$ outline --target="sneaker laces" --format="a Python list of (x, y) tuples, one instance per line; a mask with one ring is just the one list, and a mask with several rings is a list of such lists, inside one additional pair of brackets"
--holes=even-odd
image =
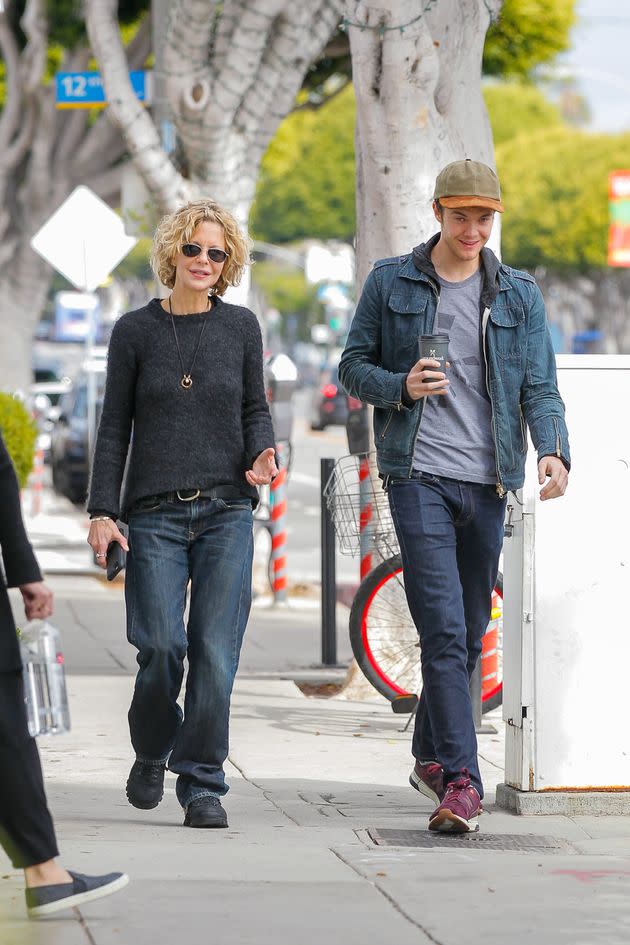
[(447, 788), (447, 794), (471, 787), (471, 781), (467, 769), (463, 769), (460, 777), (448, 783)]

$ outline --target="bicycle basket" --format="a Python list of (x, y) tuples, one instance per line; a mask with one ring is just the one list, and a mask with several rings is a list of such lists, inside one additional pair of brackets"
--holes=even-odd
[(373, 453), (368, 455), (348, 455), (338, 460), (324, 488), (324, 496), (333, 521), (340, 551), (347, 554), (358, 554), (365, 543), (384, 544), (390, 554), (398, 551), (398, 545), (387, 497), (378, 478), (374, 476), (375, 457)]

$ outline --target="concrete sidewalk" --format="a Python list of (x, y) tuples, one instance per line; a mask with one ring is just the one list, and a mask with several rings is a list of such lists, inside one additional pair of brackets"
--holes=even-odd
[[(73, 726), (70, 735), (40, 740), (50, 802), (55, 816), (63, 863), (84, 872), (123, 869), (132, 877), (128, 890), (65, 915), (35, 924), (25, 920), (21, 878), (5, 861), (0, 886), (0, 939), (4, 945), (160, 945), (176, 941), (216, 941), (224, 945), (322, 945), (374, 945), (393, 940), (399, 945), (484, 945), (489, 942), (620, 945), (630, 939), (630, 819), (618, 817), (517, 817), (493, 807), (494, 788), (503, 776), (502, 722), (494, 715), (498, 733), (479, 736), (487, 806), (477, 838), (432, 837), (425, 829), (431, 806), (408, 786), (410, 735), (384, 701), (355, 702), (305, 697), (290, 678), (309, 668), (316, 673), (319, 615), (315, 605), (280, 609), (254, 606), (233, 703), (230, 760), (227, 770), (231, 790), (225, 802), (231, 828), (223, 831), (184, 830), (171, 775), (167, 775), (165, 800), (156, 811), (142, 812), (128, 806), (123, 789), (132, 759), (125, 717), (133, 684), (134, 653), (124, 641), (122, 589), (91, 578), (51, 578), (57, 601), (57, 622), (64, 634)], [(393, 846), (385, 842), (388, 830), (400, 831)]]
[(498, 733), (479, 736), (486, 797), (480, 835), (461, 839), (429, 836), (426, 825), (431, 805), (408, 786), (411, 737), (383, 699), (360, 702), (305, 697), (292, 680), (324, 681), (342, 677), (351, 655), (347, 637), (347, 608), (338, 608), (338, 671), (321, 668), (319, 596), (315, 585), (304, 587), (287, 607), (274, 607), (268, 597), (256, 597), (243, 651), (233, 704), (227, 806), (231, 828), (217, 832), (184, 830), (170, 775), (163, 804), (151, 813), (129, 807), (123, 790), (132, 758), (125, 719), (135, 671), (135, 651), (125, 642), (123, 583), (107, 584), (92, 563), (84, 514), (45, 488), (40, 514), (31, 515), (32, 497), (25, 492), (24, 507), (29, 532), (56, 596), (55, 621), (63, 633), (73, 725), (70, 735), (39, 740), (64, 863), (83, 872), (125, 869), (132, 879), (124, 893), (36, 925), (25, 920), (21, 876), (6, 866), (0, 882), (0, 941), (5, 945), (162, 944), (181, 938), (247, 945), (338, 943), (364, 945), (383, 942), (479, 945), (508, 938), (515, 943), (626, 943), (630, 937), (630, 817), (518, 817), (493, 807), (494, 789), (503, 777), (503, 724), (498, 711), (493, 719)]

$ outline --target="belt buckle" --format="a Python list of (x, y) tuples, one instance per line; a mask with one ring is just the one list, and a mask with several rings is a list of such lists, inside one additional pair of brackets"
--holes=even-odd
[(194, 495), (188, 497), (184, 497), (180, 494), (180, 490), (176, 490), (176, 494), (180, 501), (186, 502), (190, 502), (194, 500), (199, 497), (200, 493), (200, 489), (196, 489)]

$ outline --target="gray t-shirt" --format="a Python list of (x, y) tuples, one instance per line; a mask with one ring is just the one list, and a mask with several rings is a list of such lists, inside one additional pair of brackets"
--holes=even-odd
[(482, 282), (481, 269), (464, 281), (455, 283), (439, 278), (441, 290), (434, 331), (449, 334), (449, 368), (447, 372), (450, 384), (447, 396), (426, 397), (415, 448), (413, 465), (415, 470), (464, 481), (493, 485), (497, 478), (494, 446), (491, 422), (491, 406), (487, 390), (480, 324), (480, 297)]

